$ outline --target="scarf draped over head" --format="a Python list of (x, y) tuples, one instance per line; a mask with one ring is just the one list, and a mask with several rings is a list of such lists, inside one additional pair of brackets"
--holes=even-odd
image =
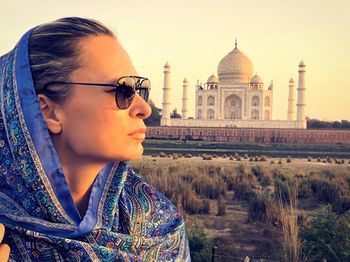
[(28, 47), (31, 31), (28, 31), (13, 50), (0, 58), (0, 222), (6, 226), (5, 238), (2, 243), (7, 243), (11, 248), (10, 260), (15, 261), (190, 261), (188, 243), (185, 233), (183, 217), (170, 201), (131, 170), (125, 161), (110, 164), (103, 168), (97, 176), (93, 185), (86, 214), (82, 219), (73, 200), (54, 146), (38, 105), (30, 69)]

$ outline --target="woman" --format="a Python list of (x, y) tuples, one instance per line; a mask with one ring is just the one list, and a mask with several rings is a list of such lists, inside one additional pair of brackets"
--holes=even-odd
[[(41, 25), (26, 33), (13, 50), (0, 58), (0, 104), (1, 108), (0, 125), (0, 221), (6, 228), (3, 242), (11, 248), (10, 260), (15, 261), (190, 261), (189, 253), (183, 218), (174, 205), (154, 188), (146, 183), (128, 167), (127, 161), (141, 157), (143, 150), (141, 143), (144, 139), (146, 130), (143, 120), (149, 116), (151, 110), (147, 103), (150, 85), (147, 78), (139, 77), (128, 55), (111, 31), (96, 21), (79, 18), (64, 18), (51, 23)], [(7, 246), (1, 244), (0, 251), (6, 255)]]

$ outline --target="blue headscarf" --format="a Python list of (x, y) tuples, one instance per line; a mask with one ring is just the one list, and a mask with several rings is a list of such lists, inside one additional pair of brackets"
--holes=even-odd
[(112, 163), (103, 168), (97, 176), (93, 185), (86, 215), (81, 218), (72, 197), (55, 149), (38, 105), (30, 69), (28, 47), (31, 31), (28, 31), (13, 50), (0, 58), (0, 220), (6, 227), (4, 242), (11, 247), (10, 260), (17, 261), (190, 261), (188, 242), (185, 234), (184, 219), (175, 206), (153, 187), (149, 185), (129, 168), (126, 162)]

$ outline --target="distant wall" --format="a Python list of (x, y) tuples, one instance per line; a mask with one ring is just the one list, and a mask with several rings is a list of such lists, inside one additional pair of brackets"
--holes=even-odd
[(188, 139), (210, 141), (229, 141), (246, 142), (269, 143), (292, 143), (323, 144), (346, 143), (350, 144), (350, 130), (318, 130), (314, 129), (310, 130), (304, 129), (291, 129), (245, 128), (217, 128), (195, 127), (148, 127), (147, 136), (149, 138)]
[(235, 128), (269, 128), (280, 129), (278, 128), (285, 129), (306, 129), (306, 121), (299, 121), (277, 120), (258, 120), (228, 119), (223, 120), (215, 119), (190, 119), (174, 118), (169, 119), (161, 119), (161, 126), (176, 127), (203, 127), (208, 128), (206, 127)]

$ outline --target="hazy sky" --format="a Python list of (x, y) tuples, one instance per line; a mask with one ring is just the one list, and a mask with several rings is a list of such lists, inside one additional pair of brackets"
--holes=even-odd
[(35, 25), (67, 16), (78, 16), (94, 18), (101, 21), (114, 30), (129, 53), (140, 75), (148, 76), (152, 82), (151, 99), (161, 108), (163, 77), (163, 65), (168, 60), (171, 66), (172, 107), (181, 111), (182, 82), (185, 77), (189, 80), (189, 116), (194, 115), (195, 84), (198, 78), (203, 83), (213, 73), (217, 75), (217, 65), (224, 56), (234, 48), (234, 38), (238, 37), (238, 48), (254, 63), (254, 71), (261, 76), (266, 87), (274, 79), (273, 108), (273, 119), (287, 119), (288, 81), (292, 76), (297, 84), (298, 76), (298, 64), (302, 58), (306, 65), (306, 115), (312, 118), (332, 120), (350, 119), (350, 27), (350, 0), (215, 0), (178, 0), (174, 1), (148, 0), (131, 0), (127, 1), (111, 0), (106, 1), (76, 0), (72, 1), (64, 0), (59, 1), (41, 0), (0, 0), (0, 54), (6, 53), (13, 47), (24, 32)]

